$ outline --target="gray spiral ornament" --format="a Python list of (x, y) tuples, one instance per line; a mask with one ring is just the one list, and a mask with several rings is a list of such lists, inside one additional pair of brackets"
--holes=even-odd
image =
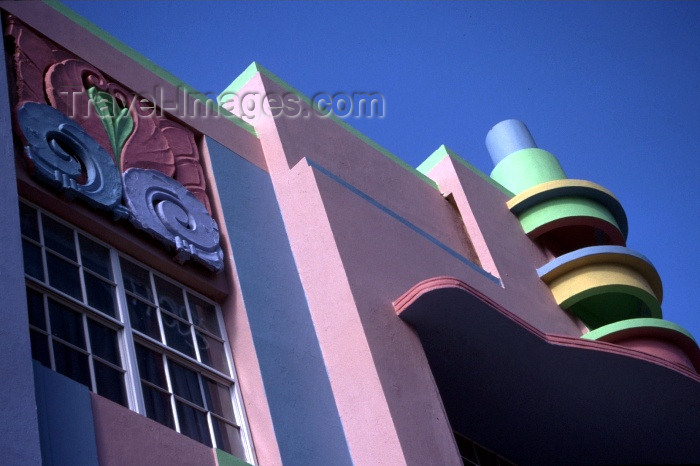
[(94, 207), (112, 211), (116, 219), (128, 216), (128, 211), (121, 205), (122, 187), (120, 174), (110, 155), (77, 123), (49, 105), (30, 102), (26, 102), (18, 111), (18, 122), (27, 144), (24, 150), (29, 160), (32, 174), (42, 182), (59, 189), (68, 197), (81, 199)]
[(131, 213), (130, 220), (136, 227), (150, 234), (166, 245), (174, 248), (176, 252), (175, 258), (180, 264), (190, 259), (194, 259), (213, 271), (223, 271), (223, 252), (220, 246), (220, 235), (217, 223), (209, 214), (204, 206), (196, 197), (177, 181), (158, 171), (149, 169), (132, 168), (123, 173), (124, 201)]

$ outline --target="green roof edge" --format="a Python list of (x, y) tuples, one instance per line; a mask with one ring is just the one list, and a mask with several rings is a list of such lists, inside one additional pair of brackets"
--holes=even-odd
[(436, 150), (417, 167), (418, 171), (426, 175), (439, 163), (446, 157), (449, 156), (454, 160), (464, 166), (508, 196), (513, 198), (514, 194), (495, 180), (461, 157), (445, 145), (442, 145)]
[(635, 318), (631, 319), (627, 319), (605, 325), (589, 332), (581, 336), (582, 339), (597, 340), (613, 333), (630, 328), (647, 327), (656, 327), (675, 331), (680, 333), (695, 341), (691, 333), (679, 325), (669, 321), (659, 318)]
[[(69, 8), (57, 0), (41, 0), (47, 5), (52, 8), (131, 59), (172, 85), (183, 89), (192, 97), (206, 104), (215, 103), (219, 104), (152, 61), (125, 44), (115, 37)], [(218, 105), (219, 114), (240, 127), (257, 138), (257, 134), (253, 126), (247, 123)]]
[[(253, 62), (218, 96), (222, 104), (226, 101), (221, 99), (227, 94), (235, 93), (241, 88), (258, 72), (264, 75), (275, 83), (289, 92), (293, 93), (300, 97), (302, 101), (313, 108), (319, 109), (310, 98), (298, 90), (258, 63)], [(438, 189), (437, 184), (431, 179), (423, 174), (391, 152), (386, 149), (335, 115), (331, 115), (329, 118), (365, 143), (407, 170), (435, 189)]]

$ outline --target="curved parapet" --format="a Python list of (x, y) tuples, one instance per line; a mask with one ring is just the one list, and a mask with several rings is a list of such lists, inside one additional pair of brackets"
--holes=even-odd
[(508, 206), (518, 217), (525, 232), (530, 238), (535, 239), (555, 256), (584, 247), (600, 245), (624, 245), (627, 237), (627, 219), (620, 203), (611, 192), (593, 183), (581, 180), (568, 180), (556, 157), (547, 151), (537, 148), (526, 126), (517, 120), (507, 120), (494, 126), (487, 136), (486, 145), (495, 164), (491, 177), (516, 195), (508, 202)]
[(550, 288), (557, 304), (580, 319), (591, 331), (581, 338), (612, 343), (649, 354), (696, 373), (700, 372), (700, 350), (690, 334), (679, 326), (661, 319), (662, 284), (657, 271), (646, 257), (625, 247), (628, 230), (626, 214), (617, 198), (608, 190), (594, 183), (582, 180), (567, 179), (555, 156), (537, 147), (526, 126), (518, 120), (506, 120), (493, 127), (486, 137), (486, 144), (495, 166), (490, 177), (515, 194), (507, 203), (508, 209), (517, 216), (525, 233), (556, 258), (537, 270), (540, 277)]
[[(520, 192), (507, 202), (507, 206), (520, 220), (524, 230), (531, 238), (537, 238), (561, 229), (572, 229), (581, 244), (605, 244), (624, 245), (628, 230), (628, 225), (625, 212), (617, 198), (608, 190), (594, 183), (584, 180), (562, 179), (542, 183)], [(571, 232), (560, 230), (562, 237), (571, 238)]]
[(662, 284), (657, 272), (651, 263), (641, 254), (621, 246), (596, 246), (585, 248), (560, 256), (538, 270), (539, 276), (551, 289), (557, 304), (576, 315), (590, 328), (596, 328), (618, 321), (632, 318), (647, 317), (661, 318)]
[[(600, 434), (601, 418), (610, 436), (606, 444), (614, 451), (621, 445), (647, 456), (661, 447), (669, 449), (660, 460), (667, 460), (696, 437), (700, 422), (700, 404), (687, 402), (697, 398), (700, 376), (694, 365), (698, 351), (690, 337), (671, 324), (657, 319), (636, 319), (625, 322), (633, 324), (617, 333), (622, 339), (592, 338), (617, 324), (591, 332), (584, 338), (545, 333), (503, 307), (467, 283), (453, 277), (441, 276), (424, 280), (407, 289), (393, 304), (396, 314), (414, 329), (428, 363), (448, 417), (455, 420), (451, 428), (468, 436), (486, 432), (496, 438), (520, 439), (525, 431), (547, 431), (547, 441), (542, 443), (549, 452), (538, 458), (537, 464), (559, 464), (568, 461), (571, 452), (561, 454), (562, 438), (574, 438), (581, 447), (579, 455), (591, 463), (624, 463), (629, 457), (613, 458), (609, 450), (597, 457), (593, 457), (601, 447)], [(654, 406), (640, 419), (640, 401), (653, 400)], [(526, 444), (515, 458), (531, 458), (531, 444)], [(697, 447), (678, 460), (695, 459)], [(501, 416), (497, 413), (521, 413), (515, 416)], [(648, 335), (655, 340), (648, 343), (642, 340)], [(509, 452), (509, 445), (498, 448)], [(564, 418), (577, 422), (560, 422)]]
[(676, 324), (665, 320), (650, 318), (636, 318), (621, 321), (606, 325), (581, 336), (585, 339), (612, 343), (632, 349), (654, 355), (696, 371), (700, 373), (700, 349), (697, 343), (688, 331)]

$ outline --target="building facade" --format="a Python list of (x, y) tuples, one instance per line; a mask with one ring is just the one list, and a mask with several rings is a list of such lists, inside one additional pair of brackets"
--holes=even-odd
[(610, 191), (591, 182), (568, 178), (554, 155), (539, 148), (523, 123), (510, 119), (495, 125), (485, 138), (495, 169), (488, 176), (442, 145), (415, 170), (322, 109), (255, 62), (223, 91), (216, 105), (55, 2), (13, 2), (0, 5), (5, 40), (0, 87), (2, 256), (0, 266), (3, 306), (0, 444), (8, 464), (161, 464), (165, 465), (306, 464), (514, 464), (700, 462), (700, 350), (688, 331), (662, 318), (662, 282), (650, 261), (626, 245), (627, 221), (623, 207)]

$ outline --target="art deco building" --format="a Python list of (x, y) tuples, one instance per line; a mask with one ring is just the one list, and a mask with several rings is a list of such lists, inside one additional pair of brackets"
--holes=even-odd
[[(346, 465), (413, 465), (692, 462), (700, 461), (700, 350), (688, 331), (662, 318), (662, 281), (643, 253), (626, 246), (627, 222), (623, 206), (610, 191), (594, 183), (567, 177), (555, 156), (538, 147), (524, 124), (511, 119), (499, 123), (484, 137), (495, 168), (488, 176), (442, 145), (415, 170), (337, 118), (328, 115), (280, 79), (254, 62), (221, 94), (222, 109), (57, 3), (5, 2), (1, 4), (4, 41), (0, 78), (0, 210), (2, 325), (0, 329), (0, 448), (4, 464), (105, 465)], [(246, 96), (258, 103), (257, 112), (244, 116)]]

